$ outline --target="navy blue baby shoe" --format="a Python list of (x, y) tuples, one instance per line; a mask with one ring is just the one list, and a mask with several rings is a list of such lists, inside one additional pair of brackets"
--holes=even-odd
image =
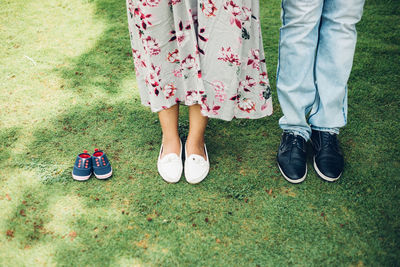
[(93, 170), (94, 175), (99, 179), (106, 179), (112, 176), (112, 169), (109, 161), (106, 155), (103, 151), (96, 149), (95, 150), (95, 151), (91, 158), (92, 162)]
[(87, 150), (84, 150), (84, 152), (78, 155), (75, 162), (73, 169), (72, 176), (74, 180), (81, 181), (85, 181), (89, 179), (92, 173), (92, 159), (91, 155), (87, 153)]

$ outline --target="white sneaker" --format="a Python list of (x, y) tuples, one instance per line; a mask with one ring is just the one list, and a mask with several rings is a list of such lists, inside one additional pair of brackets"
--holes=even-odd
[(188, 183), (192, 184), (196, 184), (201, 182), (207, 175), (209, 171), (209, 160), (206, 145), (204, 145), (205, 155), (206, 153), (206, 159), (200, 155), (194, 154), (187, 156), (186, 147), (186, 143), (185, 146), (185, 170), (184, 168), (185, 177)]
[(180, 180), (183, 169), (182, 154), (182, 142), (180, 141), (181, 148), (180, 151), (180, 155), (178, 155), (174, 153), (168, 153), (170, 154), (164, 155), (161, 159), (161, 155), (163, 150), (163, 145), (161, 145), (160, 151), (157, 164), (158, 171), (161, 176), (166, 182), (171, 183), (176, 183)]

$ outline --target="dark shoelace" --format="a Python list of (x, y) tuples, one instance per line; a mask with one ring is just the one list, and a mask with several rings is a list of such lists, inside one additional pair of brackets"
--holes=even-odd
[(300, 135), (297, 135), (292, 132), (285, 132), (288, 133), (287, 139), (286, 143), (289, 144), (289, 142), (292, 146), (296, 146), (298, 143), (301, 148), (304, 144), (303, 139)]
[(337, 136), (338, 135), (327, 132), (321, 132), (321, 136), (323, 147), (332, 147), (337, 151), (339, 150), (339, 146)]

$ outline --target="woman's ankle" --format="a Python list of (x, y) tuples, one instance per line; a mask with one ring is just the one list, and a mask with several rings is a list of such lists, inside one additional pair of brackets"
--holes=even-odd
[(204, 137), (192, 137), (188, 136), (186, 143), (187, 155), (195, 154), (200, 155), (204, 157), (207, 155), (205, 155), (204, 146), (205, 142)]
[(163, 149), (161, 157), (167, 154), (172, 153), (179, 155), (181, 151), (181, 144), (180, 137), (178, 136), (163, 136), (162, 139)]

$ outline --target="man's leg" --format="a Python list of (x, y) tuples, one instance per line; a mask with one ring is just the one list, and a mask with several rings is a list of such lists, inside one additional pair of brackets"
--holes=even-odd
[(333, 182), (338, 179), (341, 175), (343, 171), (344, 162), (343, 158), (336, 135), (339, 133), (339, 128), (345, 126), (347, 119), (347, 82), (351, 71), (356, 43), (356, 30), (355, 25), (361, 18), (364, 4), (364, 0), (325, 0), (322, 15), (320, 26), (319, 42), (317, 52), (315, 67), (316, 87), (317, 88), (316, 99), (309, 120), (312, 130), (311, 140), (314, 148), (314, 168), (319, 176), (325, 180)]
[(325, 0), (323, 8), (315, 67), (315, 74), (317, 91), (316, 98), (309, 120), (312, 128), (316, 130), (329, 131), (338, 133), (339, 128), (345, 126), (347, 119), (347, 82), (351, 72), (357, 36), (355, 24), (360, 21), (362, 15), (364, 0)]
[(284, 130), (294, 131), (308, 141), (311, 133), (311, 130), (306, 120), (306, 115), (311, 109), (315, 99), (316, 90), (314, 80), (315, 57), (318, 43), (320, 21), (323, 8), (323, 0), (282, 0), (282, 25), (280, 33), (279, 58), (277, 76), (277, 88), (280, 105), (284, 115), (279, 122), (280, 127)]
[(315, 99), (316, 91), (314, 73), (316, 49), (318, 44), (320, 19), (323, 7), (323, 0), (282, 0), (282, 26), (280, 34), (279, 60), (278, 64), (277, 83), (278, 97), (284, 115), (279, 122), (280, 127), (284, 130), (278, 152), (277, 161), (280, 170), (285, 179), (292, 183), (299, 183), (305, 180), (307, 174), (306, 155), (306, 141), (310, 138), (311, 130), (306, 120), (306, 114), (310, 111)]

